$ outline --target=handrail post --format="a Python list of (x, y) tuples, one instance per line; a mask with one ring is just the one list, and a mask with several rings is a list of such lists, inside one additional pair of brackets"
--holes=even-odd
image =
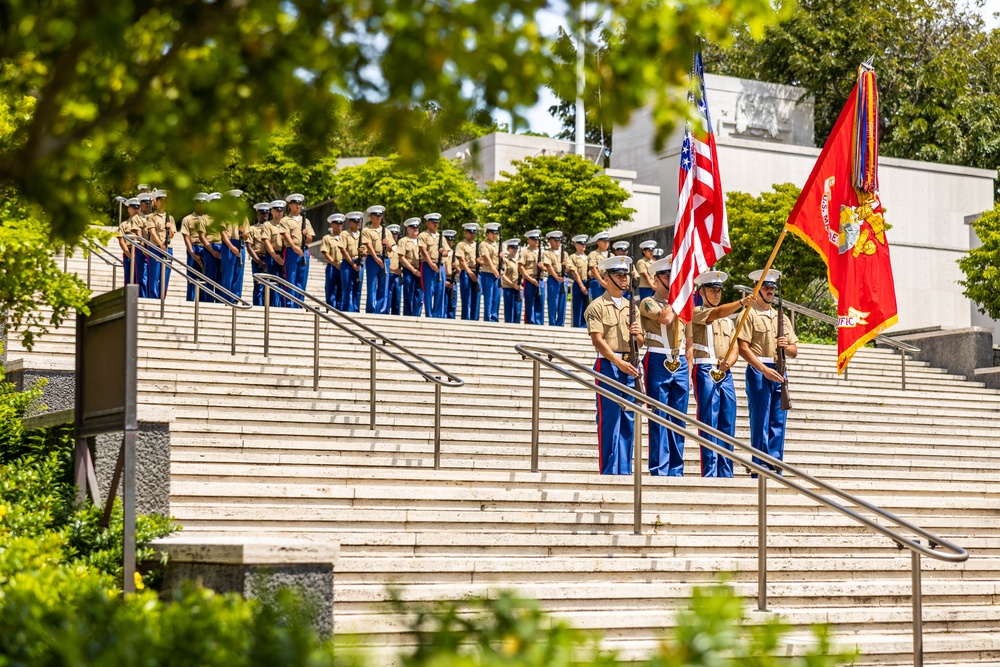
[(264, 284), (264, 349), (263, 353), (266, 358), (269, 353), (269, 334), (270, 312), (270, 285), (266, 281)]
[(532, 399), (531, 464), (531, 472), (538, 472), (539, 466), (539, 422), (540, 400), (540, 363), (537, 359), (533, 361), (532, 390)]
[(87, 286), (89, 290), (91, 287), (91, 274), (92, 266), (91, 268), (92, 258), (92, 251), (87, 254)]
[(370, 346), (370, 392), (370, 429), (374, 431), (376, 422), (376, 347)]
[(440, 469), (441, 455), (441, 385), (435, 382), (435, 408), (434, 431), (434, 469)]
[(69, 253), (68, 248), (64, 243), (63, 249), (64, 257), (63, 270), (64, 274), (68, 272), (68, 257)]
[(198, 327), (199, 317), (200, 287), (200, 283), (195, 283), (194, 303), (193, 342), (198, 343)]
[(166, 271), (167, 267), (166, 262), (160, 260), (160, 277), (159, 286), (161, 294), (160, 295), (160, 318), (162, 321), (165, 317), (166, 279)]
[(913, 549), (911, 553), (912, 587), (913, 621), (913, 651), (914, 667), (923, 667), (922, 616), (921, 554)]
[(906, 349), (900, 349), (901, 357), (901, 388), (904, 392), (906, 388)]
[(314, 312), (314, 351), (313, 360), (314, 364), (313, 373), (313, 390), (318, 392), (319, 384), (319, 362), (320, 320), (318, 312)]
[(234, 306), (231, 310), (231, 355), (234, 356), (236, 355), (236, 326), (237, 310)]
[(758, 611), (767, 611), (767, 533), (766, 512), (767, 498), (766, 475), (761, 474), (758, 478)]
[(112, 290), (115, 290), (117, 287), (117, 266), (112, 264)]
[(634, 535), (642, 535), (642, 441), (641, 437), (642, 425), (642, 415), (635, 409), (632, 414), (634, 418), (633, 449), (634, 504), (633, 510), (634, 514), (633, 520), (634, 526)]

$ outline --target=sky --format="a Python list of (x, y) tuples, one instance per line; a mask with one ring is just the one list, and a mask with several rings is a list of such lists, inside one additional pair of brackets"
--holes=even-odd
[[(559, 133), (562, 129), (561, 123), (548, 113), (548, 108), (559, 101), (546, 87), (539, 90), (540, 98), (539, 102), (524, 113), (529, 123), (529, 128), (519, 128), (552, 135)], [(565, 11), (565, 4), (555, 11), (543, 11), (538, 13), (537, 18), (543, 32), (547, 35), (554, 35), (561, 25), (565, 28), (566, 24), (562, 13), (558, 13), (558, 9)], [(1000, 0), (986, 0), (979, 10), (989, 30), (1000, 27), (1000, 19), (996, 14), (1000, 14)], [(498, 122), (510, 124), (510, 115), (500, 111), (497, 115)]]

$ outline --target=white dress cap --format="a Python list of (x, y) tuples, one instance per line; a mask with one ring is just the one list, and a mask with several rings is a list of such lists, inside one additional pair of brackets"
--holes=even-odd
[(694, 283), (696, 286), (717, 287), (721, 287), (728, 278), (728, 274), (720, 271), (705, 271), (695, 278)]
[(153, 198), (150, 193), (140, 193), (137, 198), (140, 203), (147, 202), (151, 202)]
[(484, 226), (486, 232), (500, 232), (501, 224), (497, 222), (487, 222)]
[(359, 221), (363, 220), (363, 216), (364, 214), (360, 211), (354, 211), (346, 213), (346, 219), (349, 221)]
[(372, 214), (383, 216), (385, 211), (385, 207), (381, 205), (375, 205), (370, 207), (365, 211), (370, 215), (374, 215)]
[(254, 204), (254, 209), (257, 211), (268, 211), (270, 208), (270, 204), (267, 202), (262, 202)]
[(531, 230), (525, 233), (525, 239), (540, 239), (541, 235), (541, 231), (537, 229)]
[(327, 222), (331, 224), (337, 223), (342, 225), (346, 218), (344, 214), (340, 213), (336, 213), (329, 216), (328, 215)]
[(598, 266), (599, 270), (610, 273), (626, 273), (631, 269), (632, 261), (630, 257), (624, 256), (616, 256), (602, 260)]
[(129, 207), (139, 207), (139, 202), (138, 198), (131, 198), (126, 201), (126, 205)]
[(282, 209), (282, 210), (286, 208), (286, 204), (285, 200), (273, 200), (269, 205), (271, 209)]
[(587, 245), (588, 237), (585, 233), (581, 235), (577, 235), (571, 238), (574, 243)]
[(207, 202), (209, 199), (209, 195), (204, 192), (200, 192), (195, 194), (194, 199), (195, 202)]
[(449, 229), (445, 229), (440, 233), (446, 238), (454, 238), (456, 234), (456, 230)]
[(429, 213), (424, 216), (425, 221), (432, 221), (439, 222), (442, 217), (440, 213)]
[(419, 217), (412, 217), (403, 222), (404, 226), (409, 227), (419, 227), (421, 221)]
[(590, 240), (591, 243), (595, 243), (602, 240), (609, 240), (610, 236), (608, 232), (600, 232), (591, 237)]
[(287, 195), (286, 200), (288, 203), (292, 203), (303, 204), (305, 199), (304, 195), (297, 193)]
[(478, 223), (473, 222), (469, 223), (462, 224), (463, 229), (468, 232), (476, 233), (479, 229)]
[(654, 257), (662, 257), (664, 253), (664, 249), (662, 248), (654, 248), (653, 253)]
[(242, 197), (243, 191), (239, 189), (233, 189), (226, 191), (226, 195), (231, 197), (238, 198)]
[[(778, 270), (770, 269), (762, 284), (767, 285), (776, 286), (778, 280), (782, 275)], [(747, 275), (755, 283), (760, 280), (763, 270), (756, 270)]]
[(628, 241), (617, 241), (612, 246), (614, 250), (628, 250), (630, 245)]
[(648, 249), (654, 249), (658, 243), (654, 240), (648, 240), (639, 244), (639, 248), (643, 250)]
[(514, 238), (508, 239), (504, 241), (504, 247), (518, 247), (520, 244), (520, 239)]
[(650, 265), (649, 272), (655, 275), (663, 273), (668, 273), (671, 271), (672, 259), (669, 257), (661, 259), (655, 261)]
[(546, 236), (547, 239), (551, 239), (562, 240), (563, 236), (563, 232), (558, 230), (554, 230), (547, 233)]

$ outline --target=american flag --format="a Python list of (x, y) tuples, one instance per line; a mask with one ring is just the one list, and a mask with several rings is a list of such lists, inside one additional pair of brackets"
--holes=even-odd
[(697, 128), (687, 125), (681, 152), (678, 206), (673, 245), (673, 255), (669, 299), (672, 307), (682, 320), (689, 322), (693, 313), (692, 298), (695, 277), (712, 267), (716, 261), (731, 250), (724, 198), (719, 172), (716, 145), (708, 108), (701, 53), (696, 53), (692, 73), (692, 89), (691, 100), (697, 107)]

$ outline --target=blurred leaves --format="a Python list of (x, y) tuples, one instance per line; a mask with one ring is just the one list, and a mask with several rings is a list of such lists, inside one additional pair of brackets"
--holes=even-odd
[(977, 304), (979, 311), (993, 319), (1000, 319), (1000, 261), (1000, 203), (991, 210), (986, 212), (973, 223), (973, 230), (982, 244), (972, 250), (958, 261), (959, 267), (965, 275), (965, 280), (959, 281), (964, 289), (963, 294)]

